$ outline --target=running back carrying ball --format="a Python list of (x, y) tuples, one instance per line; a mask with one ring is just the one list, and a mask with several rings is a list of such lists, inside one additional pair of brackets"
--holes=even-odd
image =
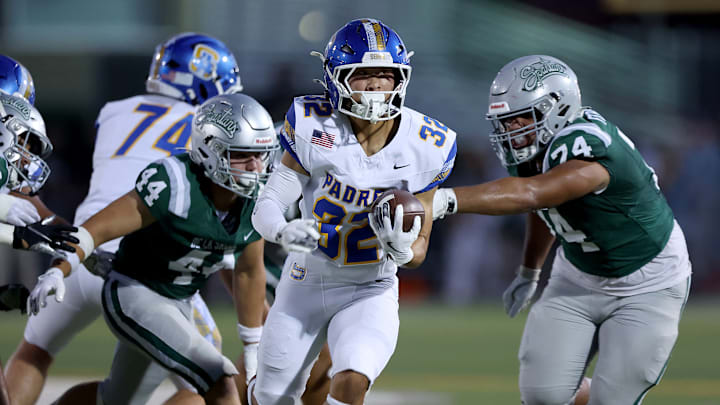
[(390, 189), (381, 194), (373, 203), (370, 208), (370, 215), (374, 214), (376, 206), (382, 205), (382, 215), (389, 217), (392, 225), (394, 226), (394, 215), (397, 204), (403, 205), (403, 231), (408, 232), (412, 228), (415, 215), (421, 217), (421, 224), (424, 224), (425, 212), (423, 205), (413, 194), (407, 191), (398, 189)]

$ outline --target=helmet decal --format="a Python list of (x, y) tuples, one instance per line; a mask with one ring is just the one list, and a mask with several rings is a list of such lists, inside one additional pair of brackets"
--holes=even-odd
[[(198, 121), (198, 126), (202, 127), (207, 124), (212, 124), (223, 130), (229, 139), (232, 139), (239, 128), (239, 123), (232, 118), (233, 111), (233, 107), (229, 102), (221, 101), (218, 103), (205, 104), (198, 115), (201, 117)], [(219, 103), (224, 109), (220, 111), (215, 111)]]
[(0, 99), (3, 105), (11, 108), (15, 111), (21, 115), (24, 120), (30, 120), (31, 111), (30, 104), (21, 99), (15, 98), (17, 97), (7, 96), (3, 94), (0, 94)]
[(149, 93), (158, 94), (182, 100), (197, 106), (213, 96), (243, 91), (240, 79), (238, 66), (234, 56), (228, 47), (220, 41), (207, 35), (195, 33), (181, 33), (156, 46), (145, 87)]
[(548, 77), (554, 75), (562, 75), (569, 78), (569, 75), (566, 73), (567, 67), (557, 62), (553, 62), (549, 60), (540, 57), (538, 61), (521, 68), (519, 73), (519, 77), (525, 80), (522, 90), (527, 91), (533, 91), (537, 88), (543, 85), (543, 80)]
[(189, 69), (196, 76), (203, 80), (210, 80), (215, 76), (219, 59), (219, 54), (215, 50), (204, 44), (199, 44), (194, 48), (193, 57), (189, 62)]

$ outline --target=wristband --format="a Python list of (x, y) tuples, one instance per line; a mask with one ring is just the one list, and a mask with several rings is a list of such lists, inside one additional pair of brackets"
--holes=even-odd
[(528, 267), (523, 265), (520, 265), (518, 269), (517, 274), (526, 279), (533, 281), (538, 281), (541, 270), (542, 269), (537, 269)]
[(262, 326), (256, 327), (248, 327), (239, 323), (238, 322), (237, 329), (239, 338), (245, 343), (255, 343), (259, 342), (261, 337), (263, 328)]
[(79, 241), (78, 246), (82, 250), (86, 259), (93, 251), (95, 246), (94, 240), (92, 236), (86, 228), (79, 226), (78, 231), (71, 234), (71, 235), (76, 237)]
[(448, 188), (450, 189), (446, 189), (447, 199), (447, 208), (446, 213), (449, 214), (454, 214), (457, 212), (458, 208), (457, 199), (456, 194), (453, 188)]

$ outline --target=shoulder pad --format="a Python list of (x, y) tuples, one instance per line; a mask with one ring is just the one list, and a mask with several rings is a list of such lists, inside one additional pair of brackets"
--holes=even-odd
[(182, 218), (187, 218), (190, 207), (191, 197), (190, 184), (187, 175), (187, 168), (185, 163), (175, 157), (169, 157), (154, 162), (141, 171), (136, 181), (135, 189), (156, 219), (164, 217), (171, 213)]
[(611, 145), (612, 141), (611, 136), (596, 125), (591, 123), (585, 123), (581, 124), (574, 124), (565, 128), (556, 135), (550, 144), (545, 155), (543, 163), (543, 172), (544, 172), (571, 159), (577, 159), (594, 161), (602, 159), (607, 156), (607, 148)]

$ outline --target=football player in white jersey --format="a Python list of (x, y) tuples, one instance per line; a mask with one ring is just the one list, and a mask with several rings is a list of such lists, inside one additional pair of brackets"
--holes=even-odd
[[(312, 53), (322, 59), (326, 95), (297, 97), (289, 109), (281, 138), (285, 151), (280, 168), (273, 173), (258, 201), (253, 216), (253, 225), (266, 240), (281, 244), (291, 251), (286, 261), (260, 342), (257, 379), (251, 382), (249, 391), (255, 405), (297, 404), (313, 363), (324, 343), (328, 342), (332, 360), (330, 392), (326, 399), (327, 404), (361, 404), (367, 391), (389, 360), (396, 346), (399, 323), (397, 266), (416, 267), (425, 259), (432, 222), (415, 217), (411, 231), (404, 232), (402, 207), (393, 213), (395, 226), (390, 226), (390, 217), (380, 217), (381, 224), (368, 222), (368, 213), (373, 200), (386, 189), (403, 189), (415, 194), (425, 207), (426, 218), (431, 218), (433, 193), (452, 170), (456, 151), (456, 133), (435, 119), (403, 106), (411, 69), (409, 62), (411, 54), (394, 30), (372, 18), (350, 21), (333, 35), (323, 54)], [(302, 218), (286, 222), (283, 211), (301, 196), (300, 209)]]
[[(187, 151), (195, 107), (214, 95), (237, 92), (242, 89), (236, 61), (230, 50), (221, 42), (207, 35), (184, 33), (172, 37), (156, 47), (146, 84), (147, 94), (107, 103), (101, 110), (96, 122), (97, 132), (93, 157), (93, 170), (88, 195), (76, 211), (75, 222), (80, 224), (135, 186), (136, 175), (152, 161)], [(104, 279), (90, 273), (83, 265), (66, 281), (65, 301), (61, 304), (51, 299), (39, 314), (29, 318), (22, 341), (11, 358), (7, 368), (9, 386), (14, 403), (22, 405), (35, 403), (42, 389), (48, 370), (54, 358), (73, 336), (101, 315), (101, 291)], [(195, 312), (209, 314), (199, 295), (193, 298)], [(121, 240), (117, 239), (100, 246), (102, 251), (115, 252)], [(214, 324), (211, 318), (204, 321), (214, 330)]]

